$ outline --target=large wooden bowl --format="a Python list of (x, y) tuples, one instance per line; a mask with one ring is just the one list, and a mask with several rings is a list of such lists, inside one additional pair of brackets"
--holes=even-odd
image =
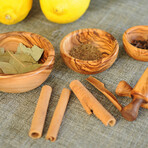
[[(102, 30), (96, 29), (82, 29), (72, 32), (63, 38), (62, 42), (61, 40), (60, 49), (61, 55), (66, 65), (70, 68), (76, 72), (83, 74), (93, 74), (102, 72), (109, 68), (115, 61), (117, 57), (119, 49), (119, 46), (117, 40), (110, 34)], [(101, 52), (103, 56), (103, 58), (101, 59), (91, 61), (76, 59), (73, 57), (69, 55), (70, 50), (75, 46), (77, 46), (80, 44), (92, 44), (98, 47)]]
[(54, 58), (55, 54), (54, 49), (51, 43), (45, 38), (37, 34), (32, 33), (28, 32), (10, 32), (6, 33), (0, 34), (0, 47), (2, 47), (6, 49), (4, 50), (9, 50), (16, 51), (19, 43), (23, 43), (25, 45), (30, 48), (34, 45), (36, 45), (39, 47), (44, 49), (44, 52), (39, 62), (44, 64), (41, 67), (33, 71), (27, 73), (21, 74), (12, 74), (14, 75), (6, 74), (0, 74), (0, 91), (13, 93), (17, 93), (26, 92), (35, 88), (41, 85), (48, 77), (52, 69), (54, 62)]
[(125, 33), (123, 35), (123, 43), (125, 50), (126, 51), (128, 55), (137, 60), (142, 61), (148, 61), (148, 50), (146, 49), (141, 49), (136, 47), (131, 44), (132, 41), (135, 40), (148, 40), (148, 26), (135, 26), (133, 27), (132, 27), (125, 31)]

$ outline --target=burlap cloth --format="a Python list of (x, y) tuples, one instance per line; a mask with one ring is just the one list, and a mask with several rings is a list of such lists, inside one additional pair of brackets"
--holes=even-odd
[[(122, 35), (126, 29), (133, 26), (140, 25), (148, 25), (148, 0), (92, 0), (88, 9), (84, 16), (74, 23), (62, 25), (49, 22), (41, 12), (38, 0), (34, 0), (33, 8), (27, 18), (23, 21), (15, 25), (7, 26), (0, 23), (0, 33), (11, 31), (27, 31), (37, 33), (45, 37), (50, 40), (54, 47), (56, 52), (56, 58), (54, 68), (48, 79), (39, 87), (26, 93), (18, 94), (11, 94), (0, 92), (0, 148), (45, 148), (49, 147), (58, 148), (130, 148), (144, 148), (148, 147), (148, 110), (141, 108), (137, 120), (133, 122), (129, 122), (124, 119), (119, 112), (108, 99), (85, 80), (89, 76), (79, 74), (74, 72), (66, 66), (60, 56), (59, 45), (62, 38), (70, 32), (82, 28), (97, 28), (105, 30), (113, 35), (119, 42), (120, 46), (120, 50), (118, 58), (111, 68), (102, 73), (94, 75), (96, 78), (100, 79), (113, 94), (115, 94), (115, 89), (120, 80), (125, 80), (132, 86), (134, 86), (148, 65), (148, 62), (140, 62), (133, 59), (126, 54), (123, 48), (122, 41)], [(57, 141), (53, 143), (45, 140), (45, 135), (47, 131), (49, 124), (63, 87), (69, 87), (69, 83), (76, 78), (81, 81), (117, 120), (117, 124), (113, 127), (106, 127), (96, 118), (92, 115), (90, 116), (86, 114), (80, 103), (73, 93), (72, 93), (59, 133)], [(44, 84), (50, 85), (53, 89), (44, 130), (42, 139), (33, 140), (27, 135), (30, 128), (31, 122), (36, 105), (41, 89)], [(132, 100), (124, 97), (118, 97), (119, 102), (123, 105), (127, 104)]]

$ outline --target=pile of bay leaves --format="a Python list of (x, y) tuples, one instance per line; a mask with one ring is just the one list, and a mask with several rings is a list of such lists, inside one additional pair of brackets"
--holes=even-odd
[(27, 48), (26, 46), (21, 43), (18, 46), (17, 51), (15, 53), (11, 51), (7, 50), (8, 51), (4, 51), (4, 48), (0, 48), (0, 73), (9, 74), (19, 74), (29, 72), (34, 70), (40, 67), (42, 65), (38, 63), (38, 62), (42, 55), (44, 50), (35, 45), (31, 48)]

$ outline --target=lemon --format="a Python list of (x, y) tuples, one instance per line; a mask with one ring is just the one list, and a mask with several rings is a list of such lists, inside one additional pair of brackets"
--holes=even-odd
[(53, 22), (62, 24), (67, 23), (73, 22), (74, 21), (78, 19), (84, 14), (88, 7), (90, 2), (90, 0), (40, 0), (40, 5), (43, 12), (47, 19)]
[(0, 0), (0, 22), (4, 24), (11, 25), (11, 24), (15, 24), (21, 21), (27, 16), (29, 12), (32, 7), (33, 0)]

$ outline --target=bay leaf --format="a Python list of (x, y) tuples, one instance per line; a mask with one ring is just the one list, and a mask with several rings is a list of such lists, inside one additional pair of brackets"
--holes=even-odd
[[(10, 53), (12, 52), (7, 51), (9, 54), (11, 59), (12, 59), (16, 62), (14, 63), (18, 63), (24, 67), (26, 66), (22, 63), (24, 62), (22, 62), (15, 56), (15, 54)], [(9, 62), (11, 65), (10, 61), (9, 59)]]
[(0, 55), (3, 55), (4, 53), (4, 48), (0, 48)]
[(9, 61), (9, 63), (13, 65), (18, 72), (18, 73), (22, 74), (20, 73), (24, 73), (32, 71), (40, 67), (42, 64), (27, 62), (22, 62), (24, 66), (21, 66), (23, 65), (15, 61), (16, 60), (11, 57)]
[(10, 56), (8, 55), (2, 54), (4, 55), (0, 55), (0, 62), (9, 62)]
[(15, 59), (12, 57), (11, 56), (9, 62), (12, 66), (13, 65), (14, 68), (15, 66), (15, 70), (16, 69), (18, 73), (22, 73), (23, 69), (27, 66), (22, 62), (19, 62)]
[(9, 62), (10, 57), (11, 57), (9, 53), (10, 52), (12, 54), (14, 53), (12, 51), (6, 51), (1, 55), (0, 53), (0, 62)]
[(10, 56), (10, 53), (13, 54), (15, 53), (12, 51), (6, 50), (3, 55), (7, 55)]
[[(42, 65), (37, 63), (37, 61), (40, 59), (43, 52), (43, 50), (36, 46), (33, 46), (31, 49), (26, 47), (26, 46), (21, 43), (20, 43), (18, 47), (18, 49), (14, 54), (12, 51), (8, 51), (8, 49), (5, 53), (3, 49), (0, 49), (0, 66), (0, 73), (13, 74), (20, 73), (24, 73), (32, 71), (40, 67)], [(5, 65), (2, 65), (3, 64)]]
[(29, 55), (24, 53), (17, 53), (13, 55), (19, 60), (23, 62), (26, 62), (37, 63), (32, 57), (32, 56)]
[(42, 64), (30, 64), (32, 63), (29, 64), (27, 63), (25, 68), (23, 69), (22, 73), (30, 72), (39, 68)]
[(17, 74), (17, 70), (13, 67), (14, 66), (9, 63), (5, 62), (0, 62), (0, 69), (4, 72), (2, 73), (9, 74)]
[(0, 74), (4, 73), (3, 72), (1, 68), (0, 69)]
[(42, 55), (44, 50), (35, 45), (34, 45), (31, 50), (32, 50), (31, 55), (34, 59), (35, 61), (39, 61), (39, 59), (40, 59)]
[(25, 53), (29, 55), (31, 55), (31, 51), (32, 53), (31, 48), (27, 48), (24, 44), (20, 43), (18, 46), (16, 53)]
[[(4, 54), (0, 54), (0, 62), (9, 62), (10, 56), (9, 52), (8, 54), (8, 51), (3, 52), (3, 51), (1, 52)], [(11, 51), (9, 51), (10, 53), (14, 53)]]
[(35, 45), (31, 48), (27, 48), (26, 46), (21, 43), (20, 43), (17, 49), (17, 52), (15, 53), (22, 53), (22, 52), (32, 56), (35, 61), (38, 61), (41, 57), (43, 53), (44, 50)]

